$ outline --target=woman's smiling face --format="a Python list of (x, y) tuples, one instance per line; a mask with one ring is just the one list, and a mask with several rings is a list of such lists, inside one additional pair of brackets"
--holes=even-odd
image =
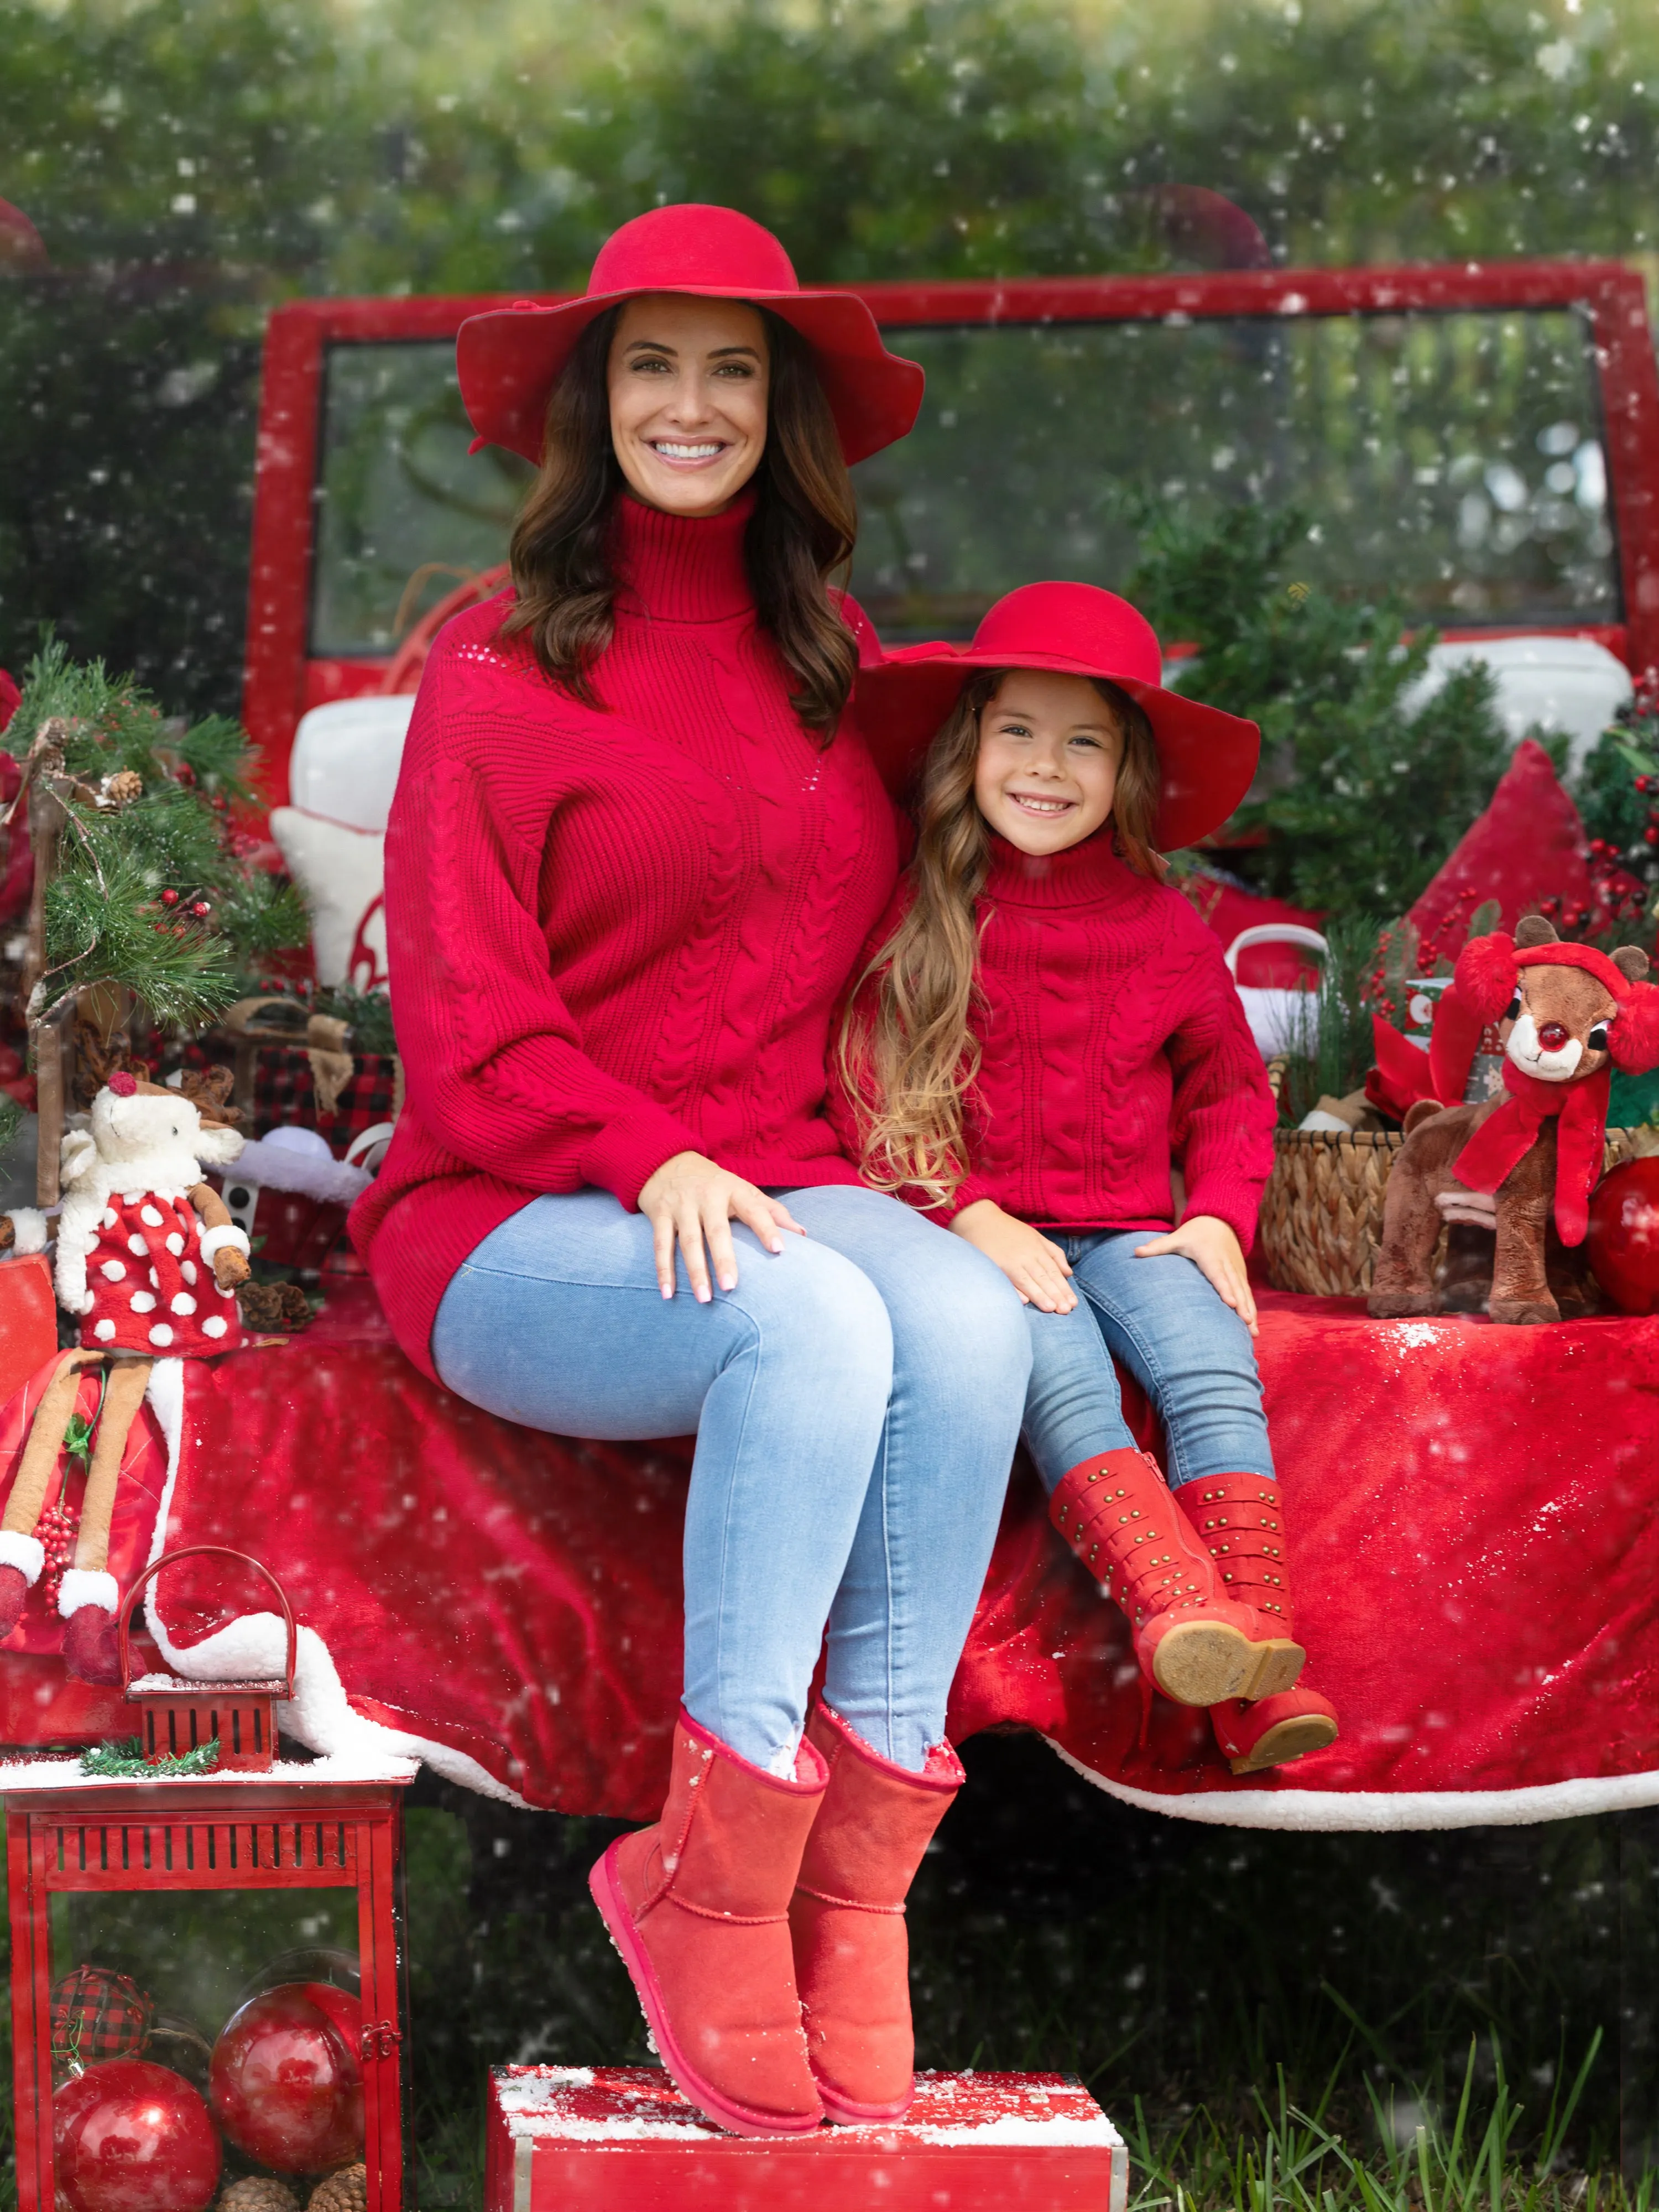
[(625, 303), (612, 341), (608, 371), (611, 433), (616, 455), (629, 488), (647, 505), (691, 518), (714, 514), (730, 504), (752, 477), (765, 449), (770, 362), (764, 325), (758, 310), (747, 304), (667, 293), (641, 295)]
[(1111, 813), (1124, 739), (1110, 706), (1089, 678), (1052, 672), (1016, 669), (1008, 673), (981, 713), (975, 795), (980, 811), (991, 828), (1022, 852), (1036, 856), (1058, 853), (1082, 842), (1103, 826)]

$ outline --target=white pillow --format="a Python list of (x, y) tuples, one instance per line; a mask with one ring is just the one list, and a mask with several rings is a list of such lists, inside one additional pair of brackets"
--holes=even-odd
[(292, 806), (271, 810), (270, 833), (311, 910), (314, 966), (319, 981), (328, 988), (349, 983), (361, 991), (386, 990), (389, 983), (384, 902), (384, 833), (361, 830)]
[(398, 774), (402, 752), (414, 704), (412, 693), (390, 696), (374, 694), (329, 703), (310, 710), (300, 720), (289, 759), (289, 798), (295, 807), (362, 830), (384, 831)]

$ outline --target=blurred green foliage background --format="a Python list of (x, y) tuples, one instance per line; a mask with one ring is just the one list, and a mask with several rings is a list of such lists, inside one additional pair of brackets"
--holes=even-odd
[(31, 272), (0, 239), (0, 662), (16, 665), (49, 619), (76, 653), (103, 652), (190, 712), (234, 706), (238, 690), (259, 335), (265, 307), (293, 294), (578, 287), (603, 235), (653, 201), (699, 197), (738, 205), (780, 230), (805, 276), (842, 280), (1170, 266), (1152, 195), (1170, 181), (1210, 186), (1247, 210), (1281, 260), (1318, 263), (1472, 255), (1645, 253), (1659, 243), (1659, 9), (1634, 0), (489, 0), (463, 9), (415, 0), (0, 0), (0, 191), (33, 221), (52, 266)]

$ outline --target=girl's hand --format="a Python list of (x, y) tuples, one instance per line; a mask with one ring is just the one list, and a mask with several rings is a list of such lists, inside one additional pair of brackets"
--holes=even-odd
[(1063, 1314), (1073, 1310), (1079, 1301), (1067, 1279), (1073, 1272), (1060, 1248), (1035, 1228), (1006, 1213), (993, 1200), (978, 1200), (961, 1210), (948, 1226), (986, 1255), (1007, 1277), (1023, 1301), (1047, 1312)]
[(781, 1229), (806, 1235), (782, 1203), (702, 1155), (689, 1151), (671, 1157), (647, 1180), (639, 1194), (638, 1207), (653, 1224), (655, 1267), (662, 1297), (672, 1298), (676, 1286), (675, 1248), (678, 1242), (696, 1300), (705, 1304), (711, 1299), (709, 1262), (720, 1288), (727, 1292), (737, 1286), (738, 1270), (729, 1224), (734, 1218), (747, 1225), (771, 1254), (781, 1253)]
[(1171, 1234), (1156, 1238), (1135, 1249), (1134, 1257), (1179, 1255), (1194, 1261), (1225, 1304), (1239, 1314), (1254, 1337), (1259, 1334), (1257, 1314), (1239, 1241), (1231, 1226), (1218, 1218), (1199, 1215), (1182, 1222)]

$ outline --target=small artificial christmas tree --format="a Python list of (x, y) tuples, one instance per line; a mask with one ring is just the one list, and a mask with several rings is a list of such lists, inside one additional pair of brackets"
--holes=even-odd
[(1507, 743), (1492, 707), (1492, 680), (1481, 665), (1457, 672), (1428, 700), (1412, 705), (1408, 694), (1425, 672), (1434, 632), (1407, 633), (1405, 610), (1397, 601), (1341, 601), (1297, 580), (1295, 551), (1308, 538), (1307, 519), (1296, 511), (1237, 506), (1208, 524), (1147, 507), (1138, 513), (1141, 555), (1126, 589), (1164, 637), (1195, 646), (1198, 663), (1176, 685), (1262, 726), (1261, 771), (1231, 827), (1243, 838), (1265, 831), (1265, 842), (1237, 860), (1256, 889), (1325, 914), (1401, 913), (1410, 906), (1489, 798), (1506, 762)]

